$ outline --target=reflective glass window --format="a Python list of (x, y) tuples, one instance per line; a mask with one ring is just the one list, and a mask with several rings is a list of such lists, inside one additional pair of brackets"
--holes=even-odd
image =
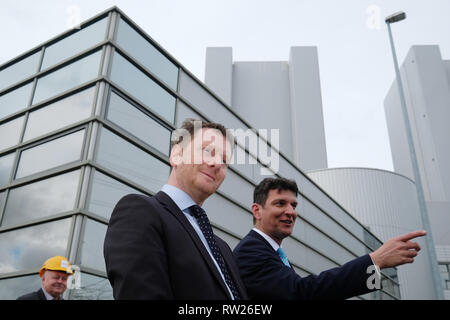
[(253, 180), (254, 176), (253, 171), (257, 169), (257, 160), (247, 152), (246, 153), (245, 149), (236, 144), (234, 150), (232, 159), (230, 167), (231, 167), (248, 178)]
[(15, 300), (19, 297), (26, 294), (36, 291), (41, 287), (41, 280), (38, 274), (28, 276), (11, 278), (0, 280), (0, 300)]
[(143, 65), (170, 86), (173, 90), (177, 91), (178, 67), (175, 65), (149, 42), (124, 21), (120, 19), (117, 35), (117, 43), (128, 52)]
[(81, 273), (81, 287), (78, 289), (72, 291), (71, 300), (113, 300), (112, 288), (108, 279), (84, 273)]
[(119, 137), (108, 130), (103, 128), (101, 134), (97, 158), (98, 163), (111, 170), (118, 173), (132, 181), (145, 187), (154, 192), (159, 191), (162, 186), (166, 183), (169, 175), (169, 166), (137, 147), (131, 144), (125, 140)]
[(63, 99), (30, 113), (28, 118), (24, 138), (24, 142), (49, 132), (59, 129), (87, 118), (91, 115), (95, 91), (95, 86)]
[(13, 225), (72, 210), (74, 210), (77, 193), (77, 189), (79, 181), (80, 170), (71, 172), (16, 188), (10, 190), (2, 223), (2, 226), (9, 225)]
[(130, 93), (144, 104), (173, 124), (174, 119), (175, 103), (176, 99), (164, 89), (137, 68), (122, 56), (116, 52), (114, 55), (111, 73), (111, 79), (121, 87)]
[[(207, 116), (219, 116), (220, 112), (219, 109), (224, 108), (222, 104), (217, 100), (205, 89), (195, 80), (189, 75), (181, 70), (180, 74), (179, 93), (192, 105), (199, 111)], [(235, 128), (233, 126), (229, 128)], [(239, 126), (235, 127), (239, 129)]]
[(12, 91), (0, 96), (0, 119), (26, 108), (28, 104), (30, 97), (32, 86), (31, 82)]
[(137, 190), (126, 185), (97, 171), (96, 171), (93, 178), (92, 186), (88, 210), (93, 213), (97, 214), (105, 218), (109, 219), (114, 208), (118, 201), (124, 196), (131, 193), (140, 194)]
[(189, 107), (180, 100), (178, 100), (177, 103), (176, 121), (175, 125), (177, 128), (181, 127), (182, 123), (187, 119), (189, 118), (199, 120), (204, 120), (204, 119)]
[(106, 271), (105, 263), (103, 255), (103, 245), (106, 232), (107, 228), (107, 225), (92, 220), (87, 218), (86, 222), (83, 239), (81, 245), (81, 265), (102, 271)]
[(208, 198), (204, 203), (203, 206), (211, 222), (216, 224), (228, 230), (232, 230), (237, 236), (244, 237), (248, 233), (252, 226), (252, 214), (246, 210), (245, 210), (226, 199), (216, 192)]
[(16, 179), (45, 170), (61, 165), (74, 161), (79, 160), (81, 156), (84, 134), (85, 130), (81, 130), (64, 136), (22, 151), (16, 175)]
[(24, 228), (0, 233), (0, 273), (5, 273), (29, 270), (34, 270), (38, 271), (44, 262), (50, 257), (57, 255), (65, 256), (67, 247), (70, 228), (71, 224), (71, 218), (65, 219)]
[(155, 120), (113, 92), (111, 92), (107, 118), (125, 129), (143, 141), (159, 150), (159, 151), (169, 156), (170, 140), (171, 132), (168, 130)]
[(9, 154), (1, 156), (0, 157), (0, 187), (7, 184), (9, 180), (13, 163), (14, 163), (15, 153), (9, 153)]
[(86, 57), (38, 79), (36, 89), (33, 100), (33, 104), (35, 104), (70, 89), (82, 84), (97, 77), (99, 73), (99, 68), (101, 57), (101, 51), (98, 51)]
[(0, 71), (0, 90), (10, 86), (13, 84), (18, 82), (36, 73), (38, 68), (39, 61), (41, 56), (41, 51), (39, 51), (26, 58)]
[(1, 191), (3, 192), (0, 192), (0, 208), (2, 207), (5, 194), (5, 191)]
[(245, 207), (250, 209), (253, 202), (253, 196), (254, 186), (242, 178), (231, 170), (227, 170), (226, 177), (219, 189), (219, 190), (233, 199), (239, 202), (245, 206)]
[(21, 130), (23, 124), (24, 116), (16, 118), (0, 125), (0, 150), (8, 148), (18, 144), (20, 141)]
[(65, 59), (75, 55), (99, 43), (105, 39), (106, 31), (106, 27), (108, 23), (108, 18), (106, 17), (101, 20), (82, 29), (59, 41), (51, 45), (45, 49), (41, 70), (47, 69), (47, 68), (60, 62)]

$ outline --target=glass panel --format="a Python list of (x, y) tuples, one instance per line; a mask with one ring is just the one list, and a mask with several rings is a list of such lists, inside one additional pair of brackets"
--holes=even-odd
[(252, 219), (252, 214), (231, 202), (226, 199), (217, 193), (215, 193), (208, 198), (203, 205), (203, 207), (208, 214), (208, 216), (211, 222), (227, 230), (233, 231), (233, 233), (242, 238), (246, 235), (253, 226)]
[(11, 169), (14, 161), (15, 155), (15, 153), (11, 153), (0, 157), (0, 187), (7, 184), (9, 181), (11, 173)]
[(27, 107), (31, 92), (32, 86), (32, 82), (27, 84), (1, 96), (0, 97), (0, 119), (16, 112)]
[(163, 153), (169, 155), (170, 142), (171, 132), (146, 114), (135, 107), (124, 99), (113, 92), (111, 92), (107, 118), (125, 129), (148, 144), (154, 147)]
[(243, 148), (236, 144), (235, 145), (230, 167), (236, 170), (248, 178), (252, 180), (255, 178), (253, 172), (256, 167), (257, 160), (248, 153)]
[(33, 100), (33, 104), (37, 103), (51, 97), (82, 84), (97, 77), (99, 72), (99, 66), (101, 58), (101, 51), (98, 51), (84, 58), (55, 71), (43, 77), (38, 79), (36, 90)]
[(19, 297), (26, 294), (37, 291), (41, 286), (41, 281), (40, 277), (36, 274), (37, 275), (33, 275), (27, 276), (0, 280), (0, 300), (15, 300)]
[(187, 119), (190, 118), (198, 120), (204, 120), (204, 119), (189, 107), (180, 100), (178, 100), (177, 103), (176, 122), (175, 124), (177, 128), (181, 127), (182, 123)]
[(91, 113), (94, 97), (95, 87), (90, 88), (40, 109), (30, 113), (29, 116), (24, 137), (24, 141), (28, 140), (52, 131), (77, 122), (89, 117)]
[(92, 188), (88, 210), (93, 213), (97, 214), (105, 218), (109, 219), (114, 208), (118, 201), (125, 195), (133, 193), (138, 194), (142, 194), (139, 191), (119, 182), (116, 180), (96, 171), (93, 179)]
[(3, 192), (0, 192), (0, 208), (2, 207), (5, 194), (5, 191), (1, 191)]
[(387, 294), (383, 292), (381, 292), (381, 300), (395, 300), (394, 298)]
[(10, 190), (2, 223), (2, 226), (17, 224), (72, 210), (74, 210), (80, 173), (80, 170), (75, 171), (36, 182)]
[(81, 287), (78, 289), (72, 291), (71, 300), (113, 300), (112, 289), (108, 279), (84, 273), (81, 273)]
[(118, 53), (115, 53), (114, 55), (111, 73), (111, 79), (138, 99), (143, 103), (173, 124), (174, 119), (175, 103), (176, 99), (170, 94), (128, 61)]
[(107, 17), (78, 31), (46, 48), (45, 51), (41, 70), (45, 69), (60, 62), (65, 59), (75, 55), (99, 43), (105, 39), (106, 32), (106, 28), (108, 21)]
[(103, 128), (101, 134), (97, 158), (98, 163), (120, 174), (134, 182), (138, 183), (156, 193), (167, 181), (169, 173), (169, 166), (145, 152), (141, 149), (131, 144), (107, 130)]
[(249, 183), (232, 171), (228, 169), (226, 175), (226, 177), (219, 189), (219, 190), (233, 199), (243, 205), (250, 210), (253, 203), (253, 196), (254, 186)]
[(0, 273), (5, 273), (29, 270), (34, 270), (38, 271), (44, 262), (50, 257), (57, 255), (65, 256), (68, 241), (68, 237), (70, 232), (71, 218), (43, 224), (21, 229), (0, 233)]
[[(323, 231), (330, 237), (334, 239), (343, 245), (354, 254), (359, 256), (368, 253), (366, 247), (352, 236), (343, 228), (315, 206), (307, 199), (299, 196), (299, 205), (297, 211), (301, 217), (314, 227)], [(303, 224), (296, 224), (294, 228), (295, 229), (303, 228)]]
[(86, 222), (84, 236), (81, 245), (81, 256), (80, 265), (88, 267), (102, 271), (106, 271), (105, 263), (103, 255), (103, 245), (106, 232), (108, 226), (106, 225), (89, 219), (88, 218)]
[[(216, 117), (221, 113), (220, 109), (224, 108), (222, 104), (215, 99), (212, 95), (185, 72), (181, 71), (180, 74), (179, 92), (191, 105), (197, 109), (207, 117), (213, 120), (222, 119)], [(236, 126), (237, 129), (241, 126)], [(235, 126), (229, 127), (234, 128)]]
[(2, 150), (14, 146), (20, 142), (20, 136), (24, 118), (23, 116), (7, 122), (0, 125), (0, 150)]
[(16, 175), (16, 179), (61, 165), (74, 161), (80, 160), (82, 149), (84, 134), (85, 130), (81, 130), (74, 133), (58, 138), (23, 151), (21, 154), (18, 169)]
[(0, 90), (1, 90), (30, 76), (36, 73), (38, 68), (38, 64), (41, 56), (41, 51), (38, 51), (30, 56), (0, 71)]
[(173, 90), (177, 91), (178, 69), (174, 64), (123, 20), (120, 19), (117, 36), (117, 43), (135, 58), (143, 65), (170, 86)]

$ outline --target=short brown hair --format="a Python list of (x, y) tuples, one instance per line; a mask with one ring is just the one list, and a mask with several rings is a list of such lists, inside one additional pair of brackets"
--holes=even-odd
[[(209, 122), (202, 120), (198, 120), (191, 118), (186, 118), (179, 129), (186, 130), (189, 134), (191, 139), (194, 136), (195, 130), (201, 128), (201, 129), (206, 128), (215, 129), (221, 132), (224, 137), (227, 137), (227, 129), (223, 125), (219, 123)], [(178, 144), (184, 142), (184, 134), (176, 134), (177, 128), (172, 135), (172, 140), (171, 138), (172, 146)], [(196, 121), (201, 123), (201, 127), (195, 125)], [(234, 141), (229, 141), (233, 147), (234, 145)]]

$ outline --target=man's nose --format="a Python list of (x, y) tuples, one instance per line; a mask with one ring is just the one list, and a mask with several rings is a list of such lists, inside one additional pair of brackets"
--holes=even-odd
[(216, 156), (211, 156), (206, 158), (206, 161), (205, 161), (207, 165), (212, 166), (212, 167), (221, 165), (223, 161), (222, 160), (220, 156), (221, 155), (214, 155)]
[(294, 219), (297, 215), (295, 208), (296, 207), (291, 206), (293, 205), (288, 205), (288, 207), (286, 211), (284, 212), (290, 216), (294, 217)]

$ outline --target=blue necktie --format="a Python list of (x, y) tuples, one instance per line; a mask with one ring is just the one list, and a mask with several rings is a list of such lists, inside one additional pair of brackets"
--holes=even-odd
[(213, 256), (220, 268), (227, 284), (231, 291), (233, 295), (235, 300), (240, 300), (240, 297), (235, 286), (233, 281), (230, 276), (221, 253), (216, 243), (211, 225), (209, 220), (205, 212), (199, 205), (194, 205), (189, 208), (192, 215), (196, 218), (200, 228), (203, 234), (204, 235), (213, 255)]
[(280, 257), (282, 261), (286, 266), (291, 267), (288, 261), (287, 255), (286, 254), (282, 248), (280, 246), (277, 251), (277, 252)]

